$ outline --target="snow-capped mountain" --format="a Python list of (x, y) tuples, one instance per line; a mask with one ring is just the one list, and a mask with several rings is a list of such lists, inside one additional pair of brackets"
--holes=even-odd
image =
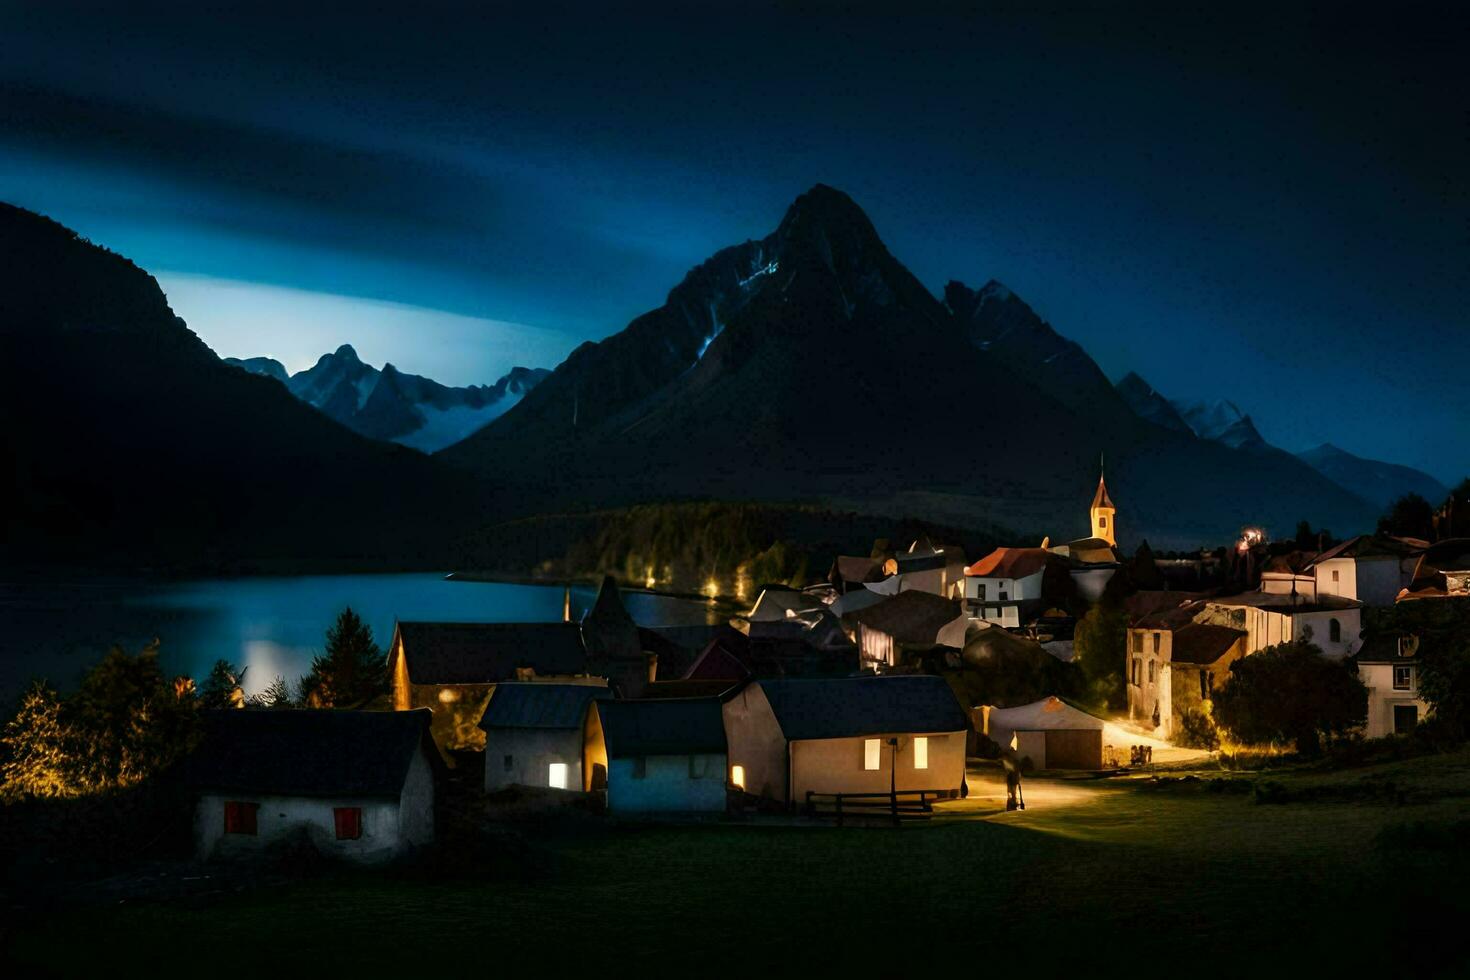
[(491, 386), (449, 387), (417, 375), (401, 373), (390, 362), (381, 371), (361, 361), (353, 347), (345, 344), (332, 353), (323, 355), (313, 367), (289, 376), (280, 362), (264, 357), (245, 359), (226, 358), (226, 363), (281, 381), (295, 396), (360, 434), (432, 453), (469, 436), (516, 405), (550, 371), (517, 367)]
[(1190, 427), (1179, 414), (1174, 405), (1135, 372), (1130, 372), (1115, 384), (1118, 393), (1129, 407), (1141, 418), (1177, 432), (1193, 432)]
[(1242, 412), (1232, 401), (1220, 399), (1212, 402), (1199, 401), (1191, 403), (1176, 401), (1172, 404), (1180, 417), (1197, 436), (1237, 449), (1257, 450), (1271, 448), (1255, 427), (1249, 415)]

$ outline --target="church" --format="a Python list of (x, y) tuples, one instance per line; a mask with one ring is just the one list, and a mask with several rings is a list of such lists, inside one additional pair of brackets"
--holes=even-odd
[(1106, 487), (1105, 474), (1100, 472), (1098, 485), (1089, 509), (1091, 536), (1049, 547), (1049, 539), (1042, 545), (1051, 553), (1068, 559), (1069, 571), (1078, 595), (1088, 602), (1095, 602), (1101, 597), (1107, 585), (1121, 564), (1116, 551), (1116, 507)]

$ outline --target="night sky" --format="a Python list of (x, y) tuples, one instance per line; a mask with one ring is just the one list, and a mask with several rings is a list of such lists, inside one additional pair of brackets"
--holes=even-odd
[(1356, 453), (1418, 466), (1447, 481), (1470, 473), (1469, 209), (1464, 16), (1451, 8), (1397, 4), (1374, 13), (1322, 8), (1067, 5), (1046, 10), (909, 3), (887, 17), (852, 4), (720, 5), (720, 15), (608, 4), (530, 14), (415, 3), (390, 14), (251, 9), (220, 13), (195, 4), (102, 12), (64, 3), (0, 5), (0, 198), (47, 213), (154, 271), (189, 324), (223, 356), (272, 355), (296, 371), (346, 341), (365, 358), (456, 384), (491, 382), (514, 363), (552, 367), (578, 343), (619, 330), (717, 248), (770, 232), (794, 196), (820, 180), (849, 192), (869, 213), (891, 250), (937, 293), (948, 279), (1005, 281), (1115, 378), (1134, 368), (1169, 397), (1234, 399), (1272, 442), (1295, 451), (1328, 440)]

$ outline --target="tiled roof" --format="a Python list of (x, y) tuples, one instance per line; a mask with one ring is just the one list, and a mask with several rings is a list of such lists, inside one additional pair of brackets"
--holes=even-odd
[(1041, 548), (997, 548), (988, 555), (967, 568), (965, 574), (971, 577), (1023, 578), (1044, 570), (1049, 552)]

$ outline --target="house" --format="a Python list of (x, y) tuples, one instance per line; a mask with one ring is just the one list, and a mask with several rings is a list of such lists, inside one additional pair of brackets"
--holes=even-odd
[(1359, 676), (1368, 690), (1368, 709), (1364, 736), (1371, 738), (1408, 732), (1429, 713), (1430, 707), (1419, 695), (1419, 667), (1416, 661), (1418, 638), (1411, 636), (1382, 634), (1368, 638), (1355, 657)]
[(809, 793), (889, 793), (891, 786), (900, 791), (926, 790), (959, 796), (964, 778), (968, 719), (945, 680), (929, 675), (892, 675), (820, 679), (779, 679), (754, 681), (725, 698), (723, 708), (730, 749), (731, 782), (746, 792), (783, 804), (803, 806)]
[(935, 545), (926, 535), (912, 542), (907, 549), (895, 553), (885, 562), (883, 570), (897, 576), (899, 591), (917, 590), (945, 598), (960, 598), (963, 586), (965, 564), (963, 551), (958, 545)]
[(1103, 767), (1103, 741), (1104, 721), (1078, 709), (1055, 697), (1049, 697), (1040, 701), (1013, 708), (981, 706), (976, 709), (982, 732), (1003, 748), (1013, 750), (1025, 765), (1027, 759), (1035, 769), (1074, 769), (1097, 770)]
[(1293, 551), (1283, 555), (1272, 556), (1262, 565), (1260, 591), (1273, 594), (1296, 595), (1309, 599), (1315, 599), (1317, 595), (1317, 577), (1311, 566), (1315, 555), (1300, 551)]
[(966, 611), (973, 618), (1008, 628), (1018, 628), (1030, 620), (1032, 614), (1044, 608), (1043, 582), (1051, 553), (1045, 548), (999, 548), (965, 569), (964, 590)]
[(836, 557), (828, 575), (827, 580), (839, 594), (844, 594), (867, 583), (877, 582), (887, 577), (884, 571), (885, 559), (877, 557), (840, 555)]
[(1423, 599), (1470, 598), (1470, 538), (1453, 538), (1438, 542), (1426, 549), (1418, 558), (1409, 586), (1397, 597), (1398, 601)]
[(1069, 571), (1076, 593), (1087, 602), (1097, 602), (1121, 564), (1116, 551), (1116, 508), (1108, 493), (1102, 474), (1089, 510), (1090, 536), (1054, 546), (1045, 541), (1042, 547), (1067, 560), (1069, 564)]
[(509, 682), (497, 685), (479, 724), (484, 734), (484, 787), (487, 793), (516, 785), (587, 791), (606, 781), (606, 772), (596, 773), (585, 760), (584, 745), (587, 712), (592, 701), (612, 697), (608, 688), (577, 684)]
[(960, 599), (948, 599), (923, 591), (911, 590), (902, 592), (879, 603), (847, 613), (841, 621), (852, 631), (852, 639), (857, 644), (861, 666), (865, 669), (882, 669), (898, 665), (909, 652), (928, 652), (939, 646), (963, 648), (968, 623)]
[(850, 646), (851, 642), (837, 617), (821, 599), (799, 590), (783, 586), (766, 586), (762, 590), (750, 612), (743, 617), (748, 637), (753, 640), (796, 640), (818, 649), (832, 649)]
[(842, 646), (813, 647), (801, 639), (752, 638), (727, 626), (721, 628), (696, 658), (681, 679), (685, 681), (727, 681), (730, 688), (750, 677), (817, 676), (845, 676), (859, 670), (858, 651), (844, 632)]
[(720, 813), (726, 810), (728, 781), (726, 737), (720, 701), (714, 697), (672, 700), (592, 701), (587, 714), (584, 740), (586, 765), (594, 772), (599, 765), (606, 773), (607, 810), (614, 814), (683, 813)]
[(433, 712), (432, 732), (438, 744), (447, 750), (482, 750), (485, 734), (478, 726), (497, 684), (509, 681), (545, 681), (606, 687), (606, 679), (591, 675), (579, 624), (570, 622), (540, 623), (466, 623), (400, 622), (396, 625), (388, 657), (395, 711), (426, 708)]
[(481, 623), (397, 622), (387, 658), (395, 711), (427, 707), (435, 714), (432, 730), (438, 744), (446, 750), (482, 750), (485, 735), (478, 725), (496, 685), (507, 681), (569, 683), (611, 688), (616, 694), (635, 696), (656, 677), (657, 654), (644, 652), (639, 630), (624, 608), (614, 581), (606, 576), (594, 602), (580, 622), (571, 622), (569, 603), (560, 623)]
[(1172, 738), (1179, 730), (1180, 719), (1189, 711), (1208, 711), (1215, 689), (1228, 679), (1230, 664), (1246, 655), (1247, 634), (1239, 629), (1187, 620), (1151, 623), (1151, 628), (1130, 628), (1127, 685), (1129, 717), (1149, 724), (1160, 738)]
[(257, 856), (273, 846), (308, 843), (323, 854), (358, 863), (378, 863), (402, 856), (434, 842), (436, 773), (442, 764), (429, 732), (430, 712), (220, 710), (204, 712), (202, 742), (184, 764), (184, 779), (194, 796), (194, 840), (200, 860)]
[(1418, 558), (1425, 549), (1403, 539), (1379, 535), (1366, 535), (1350, 539), (1316, 556), (1308, 566), (1314, 577), (1317, 596), (1332, 595), (1360, 601), (1367, 605), (1380, 606), (1392, 605), (1401, 591), (1411, 584)]
[(1246, 653), (1251, 654), (1277, 644), (1309, 638), (1330, 658), (1342, 659), (1354, 653), (1360, 644), (1362, 603), (1356, 600), (1325, 594), (1314, 599), (1260, 592), (1247, 592), (1228, 597), (1208, 598), (1194, 620), (1241, 630), (1247, 633)]

